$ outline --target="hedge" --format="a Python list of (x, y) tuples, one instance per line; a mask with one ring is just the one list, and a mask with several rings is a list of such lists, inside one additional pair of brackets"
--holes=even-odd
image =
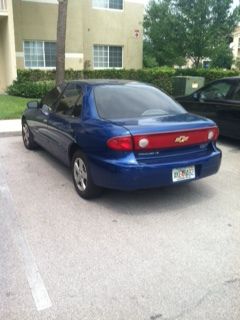
[(16, 80), (18, 81), (14, 81), (12, 85), (7, 88), (7, 92), (9, 95), (22, 97), (40, 99), (50, 90), (54, 87), (55, 83), (54, 81), (39, 81), (35, 82), (29, 81), (21, 81), (23, 82)]
[(226, 77), (231, 77), (238, 76), (240, 75), (239, 71), (234, 70), (214, 69), (180, 69), (176, 70), (176, 76), (195, 76), (204, 77), (205, 79), (205, 83), (206, 83), (219, 79)]
[[(164, 90), (170, 94), (172, 94), (172, 76), (198, 76), (205, 77), (206, 83), (225, 77), (239, 76), (239, 72), (234, 70), (212, 69), (176, 69), (165, 67), (160, 68), (133, 70), (124, 70), (126, 69), (118, 70), (114, 69), (100, 70), (66, 70), (65, 75), (65, 80), (82, 79), (127, 79), (150, 83)], [(37, 70), (18, 70), (17, 80), (7, 89), (7, 94), (30, 98), (34, 97), (36, 98), (40, 98), (54, 86), (55, 72), (54, 70), (49, 71)]]

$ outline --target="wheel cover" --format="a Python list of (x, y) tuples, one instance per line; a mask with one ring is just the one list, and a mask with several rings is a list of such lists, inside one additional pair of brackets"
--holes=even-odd
[(29, 146), (27, 145), (29, 145), (29, 140), (30, 136), (29, 129), (27, 125), (28, 124), (24, 124), (22, 128), (23, 129), (22, 133), (23, 131), (23, 138), (25, 145)]
[(81, 158), (76, 158), (74, 162), (74, 169), (73, 167), (74, 178), (77, 188), (81, 191), (85, 191), (87, 187), (87, 172), (85, 164)]

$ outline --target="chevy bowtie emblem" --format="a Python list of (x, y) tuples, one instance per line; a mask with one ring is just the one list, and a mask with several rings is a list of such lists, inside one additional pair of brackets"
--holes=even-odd
[(189, 136), (180, 136), (175, 139), (175, 143), (183, 143), (188, 141), (189, 140)]

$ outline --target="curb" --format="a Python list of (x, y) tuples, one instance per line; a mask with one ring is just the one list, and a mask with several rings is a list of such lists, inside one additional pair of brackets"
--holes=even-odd
[(0, 120), (0, 138), (3, 137), (9, 137), (20, 136), (21, 134), (22, 128), (21, 123), (21, 119), (8, 119), (4, 120)]
[(11, 132), (0, 132), (0, 138), (13, 137), (17, 136), (21, 136), (22, 132), (20, 131), (15, 131)]

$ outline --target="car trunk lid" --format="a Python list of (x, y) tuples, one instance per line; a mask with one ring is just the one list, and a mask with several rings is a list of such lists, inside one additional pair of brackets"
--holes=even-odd
[(130, 133), (133, 141), (133, 149), (137, 158), (140, 159), (151, 159), (173, 157), (183, 157), (187, 154), (194, 157), (198, 153), (208, 152), (211, 142), (216, 140), (218, 136), (218, 130), (215, 124), (210, 120), (187, 113), (178, 115), (160, 117), (120, 120), (113, 120), (115, 124), (120, 125), (127, 129)]

